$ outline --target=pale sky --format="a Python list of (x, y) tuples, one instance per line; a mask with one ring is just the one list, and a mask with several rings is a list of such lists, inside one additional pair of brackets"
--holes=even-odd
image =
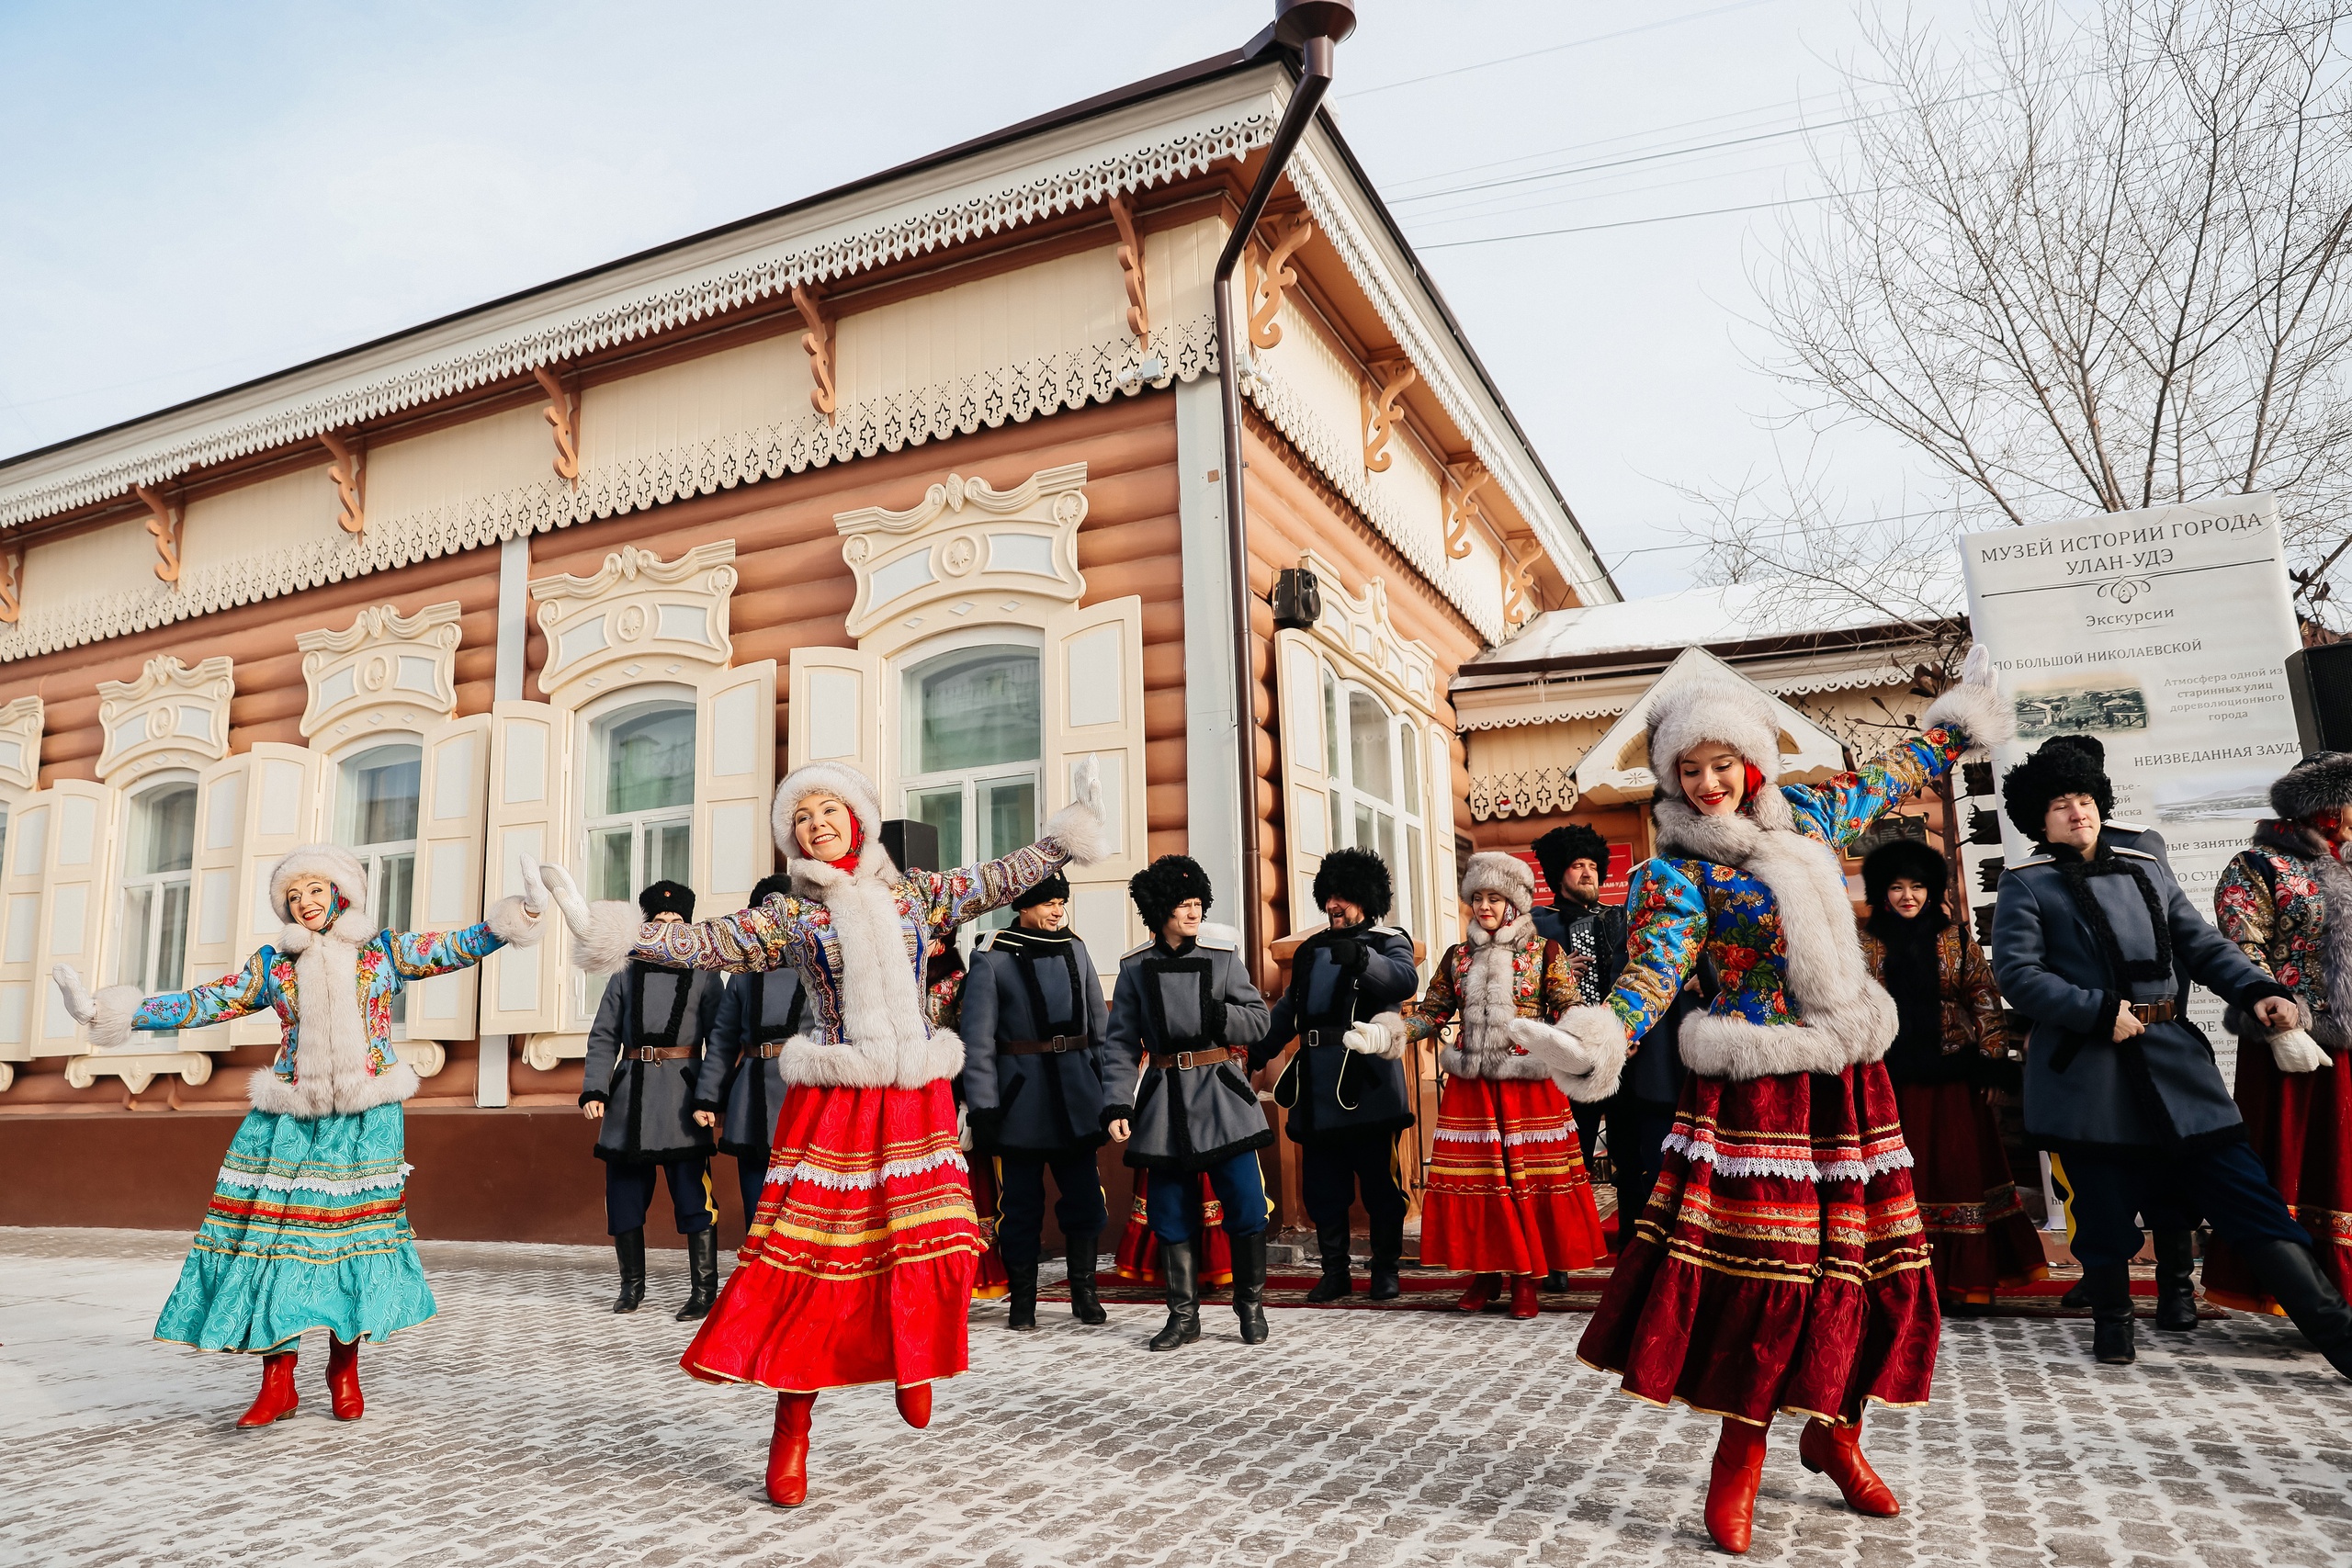
[[(0, 0), (0, 457), (43, 446), (788, 201), (1245, 41), (1272, 16), (1261, 0), (1148, 6), (1065, 0), (814, 6), (450, 4), (46, 6)], [(1692, 509), (1673, 485), (1724, 485), (1773, 468), (1781, 391), (1755, 369), (1754, 278), (1791, 199), (1815, 189), (1802, 126), (1838, 117), (1836, 62), (1857, 39), (1850, 0), (1367, 1), (1339, 60), (1331, 108), (1625, 592), (1658, 592), (1687, 582), (1690, 554), (1660, 547)], [(1832, 482), (1850, 517), (1901, 511), (1932, 485), (1889, 442), (1860, 432), (1832, 441)], [(1919, 0), (1917, 14), (1964, 21), (1963, 0)], [(1458, 243), (1564, 228), (1577, 233)]]

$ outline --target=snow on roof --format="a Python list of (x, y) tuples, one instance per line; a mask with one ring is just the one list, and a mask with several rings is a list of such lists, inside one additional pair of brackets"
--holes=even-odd
[[(1464, 666), (1465, 675), (1484, 665), (1586, 659), (1703, 646), (1722, 646), (1777, 637), (1824, 635), (1901, 626), (1902, 618), (1850, 594), (1807, 595), (1784, 581), (1703, 586), (1614, 603), (1543, 612), (1531, 618), (1519, 633)], [(1938, 582), (1934, 600), (1944, 615), (1960, 615), (1965, 607), (1955, 563), (1949, 585)]]

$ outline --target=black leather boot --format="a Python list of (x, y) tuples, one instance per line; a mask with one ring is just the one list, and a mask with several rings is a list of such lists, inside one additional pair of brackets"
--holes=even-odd
[(1267, 1234), (1262, 1230), (1249, 1235), (1231, 1237), (1234, 1271), (1233, 1304), (1240, 1324), (1240, 1335), (1244, 1344), (1254, 1345), (1264, 1343), (1270, 1333), (1263, 1308), (1267, 1265)]
[(645, 1258), (643, 1231), (639, 1228), (616, 1235), (613, 1238), (620, 1276), (620, 1290), (612, 1309), (615, 1314), (633, 1313), (642, 1303), (645, 1289)]
[(1010, 1286), (1007, 1327), (1014, 1332), (1035, 1332), (1037, 1326), (1035, 1314), (1038, 1263), (1035, 1259), (1025, 1262), (1006, 1262)]
[(696, 1321), (706, 1316), (715, 1303), (718, 1287), (717, 1233), (713, 1227), (687, 1236), (690, 1270), (690, 1295), (675, 1315), (677, 1321)]
[(1317, 1223), (1317, 1233), (1322, 1276), (1306, 1297), (1310, 1303), (1320, 1303), (1346, 1298), (1351, 1290), (1349, 1232), (1344, 1219), (1335, 1225)]
[(2087, 1311), (2092, 1305), (2092, 1293), (2086, 1276), (2079, 1280), (2064, 1293), (2059, 1300), (2060, 1308), (2070, 1311)]
[(1374, 1223), (1371, 1249), (1369, 1299), (1375, 1301), (1394, 1300), (1402, 1294), (1398, 1273), (1403, 1249), (1403, 1222), (1401, 1217), (1392, 1221)]
[(1201, 1335), (1197, 1263), (1197, 1242), (1172, 1244), (1162, 1241), (1159, 1249), (1159, 1263), (1165, 1283), (1169, 1314), (1163, 1328), (1148, 1342), (1150, 1351), (1168, 1351), (1197, 1341)]
[(1100, 1233), (1080, 1233), (1065, 1238), (1071, 1315), (1082, 1324), (1097, 1326), (1107, 1322), (1107, 1314), (1100, 1303), (1097, 1292), (1097, 1247)]
[(2156, 1329), (2171, 1332), (2194, 1331), (2198, 1321), (2193, 1275), (2195, 1259), (2191, 1234), (2181, 1230), (2158, 1230), (2154, 1233), (2158, 1303), (2155, 1318)]
[(2304, 1337), (2342, 1375), (2352, 1379), (2352, 1308), (2321, 1268), (2310, 1247), (2284, 1239), (2238, 1244), (2241, 1252), (2267, 1293), (2273, 1297)]
[(2114, 1264), (2084, 1269), (2093, 1314), (2093, 1348), (2095, 1359), (2102, 1364), (2127, 1365), (2135, 1362), (2135, 1330), (2128, 1264)]

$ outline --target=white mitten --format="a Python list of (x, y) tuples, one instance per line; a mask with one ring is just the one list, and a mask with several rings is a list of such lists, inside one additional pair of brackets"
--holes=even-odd
[(2317, 1071), (2329, 1066), (2332, 1058), (2312, 1035), (2300, 1026), (2272, 1032), (2267, 1037), (2274, 1061), (2280, 1073), (2298, 1074)]
[(523, 889), (520, 897), (524, 909), (535, 919), (543, 913), (548, 907), (548, 892), (535, 860), (527, 854), (517, 855)]
[(585, 941), (591, 934), (592, 919), (589, 906), (567, 871), (554, 863), (540, 863), (537, 869), (545, 897), (551, 900), (576, 938)]
[(1408, 1041), (1400, 1015), (1392, 1013), (1360, 1022), (1343, 1034), (1341, 1043), (1345, 1048), (1357, 1053), (1391, 1060), (1401, 1059)]
[(1086, 805), (1100, 819), (1106, 815), (1098, 755), (1090, 751), (1080, 761), (1074, 773), (1072, 797), (1074, 802)]
[(52, 967), (52, 977), (61, 991), (66, 1010), (76, 1023), (85, 1025), (91, 1022), (96, 1014), (97, 1000), (74, 965), (61, 963)]
[(1988, 647), (1980, 641), (1973, 645), (1964, 660), (1961, 678), (1963, 684), (1989, 687), (1997, 685), (1993, 658)]
[(1506, 1039), (1523, 1050), (1550, 1074), (1555, 1077), (1579, 1077), (1589, 1074), (1595, 1063), (1579, 1041), (1561, 1029), (1552, 1027), (1532, 1017), (1513, 1017), (1505, 1027)]

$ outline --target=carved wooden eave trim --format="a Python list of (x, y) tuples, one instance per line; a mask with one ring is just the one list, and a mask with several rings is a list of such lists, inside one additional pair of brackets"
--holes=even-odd
[(0, 786), (31, 791), (37, 784), (45, 717), (45, 704), (40, 696), (24, 696), (0, 706)]
[(1393, 625), (1384, 578), (1371, 578), (1362, 596), (1348, 593), (1333, 563), (1311, 551), (1302, 552), (1298, 563), (1316, 576), (1319, 588), (1320, 615), (1308, 630), (1314, 637), (1344, 655), (1351, 667), (1366, 673), (1393, 698), (1425, 717), (1434, 719), (1441, 690), (1436, 655), (1423, 642), (1405, 637)]
[(9, 548), (0, 551), (0, 624), (17, 625), (21, 615), (21, 578), (24, 552), (21, 548)]
[(297, 637), (308, 694), (300, 733), (315, 743), (323, 732), (331, 745), (379, 729), (420, 728), (455, 716), (454, 659), (460, 638), (461, 604), (452, 600), (424, 607), (413, 616), (401, 616), (388, 604), (363, 608), (348, 628), (311, 630)]
[(997, 491), (983, 479), (953, 474), (929, 487), (921, 503), (901, 512), (872, 506), (835, 514), (835, 525), (857, 587), (846, 630), (860, 640), (894, 617), (914, 631), (926, 625), (931, 606), (947, 601), (938, 617), (943, 627), (1011, 593), (1074, 604), (1086, 591), (1077, 562), (1076, 536), (1087, 512), (1087, 464), (1080, 462), (1040, 470), (1010, 491)]
[(808, 397), (812, 406), (831, 425), (836, 422), (838, 404), (833, 352), (833, 326), (821, 311), (815, 292), (797, 282), (790, 288), (790, 297), (806, 327), (800, 344), (808, 359), (813, 386)]
[(196, 768), (220, 760), (228, 754), (229, 706), (234, 689), (232, 662), (226, 655), (208, 658), (191, 669), (168, 653), (149, 660), (139, 680), (128, 682), (110, 681), (98, 683), (100, 725), (105, 738), (96, 768), (99, 783), (116, 787), (163, 768)]
[(1283, 336), (1279, 316), (1287, 294), (1298, 283), (1298, 272), (1289, 265), (1291, 256), (1317, 233), (1313, 219), (1302, 214), (1278, 231), (1262, 264), (1252, 258), (1250, 267), (1249, 313), (1249, 340), (1251, 345), (1261, 350), (1278, 345)]
[(592, 694), (612, 683), (684, 676), (730, 664), (732, 654), (729, 622), (730, 593), (738, 580), (732, 539), (698, 546), (672, 561), (631, 546), (608, 556), (594, 576), (559, 575), (530, 581), (548, 653), (537, 680), (541, 693), (552, 698), (567, 687)]
[(580, 473), (578, 425), (581, 401), (579, 394), (566, 382), (561, 367), (535, 367), (533, 376), (549, 400), (542, 414), (550, 426), (554, 448), (552, 471), (569, 485), (576, 487)]
[(1369, 367), (1380, 383), (1376, 389), (1360, 388), (1365, 423), (1363, 454), (1365, 469), (1375, 473), (1385, 472), (1395, 460), (1388, 448), (1395, 428), (1405, 419), (1397, 400), (1418, 378), (1418, 373), (1409, 363), (1385, 362)]
[(1121, 239), (1115, 254), (1128, 301), (1125, 318), (1129, 333), (1136, 338), (1138, 350), (1148, 351), (1150, 329), (1143, 244), (1135, 222), (1132, 205), (1124, 196), (1114, 196), (1106, 204)]
[(154, 540), (158, 559), (153, 570), (158, 580), (176, 587), (180, 578), (185, 510), (147, 485), (134, 487), (135, 495), (150, 513), (144, 527)]
[(1502, 583), (1502, 614), (1506, 624), (1514, 628), (1524, 624), (1536, 609), (1532, 594), (1534, 584), (1534, 567), (1542, 558), (1541, 547), (1532, 539), (1500, 539), (1498, 555)]
[(365, 500), (366, 467), (365, 451), (343, 435), (332, 431), (321, 434), (320, 441), (333, 457), (327, 471), (338, 495), (337, 525), (345, 533), (356, 536), (364, 533), (367, 525)]
[(1482, 464), (1473, 461), (1447, 465), (1447, 471), (1453, 482), (1445, 496), (1445, 550), (1449, 559), (1464, 559), (1472, 551), (1469, 531), (1474, 522), (1484, 522), (1484, 514), (1477, 499), (1479, 491), (1493, 483), (1493, 477)]

